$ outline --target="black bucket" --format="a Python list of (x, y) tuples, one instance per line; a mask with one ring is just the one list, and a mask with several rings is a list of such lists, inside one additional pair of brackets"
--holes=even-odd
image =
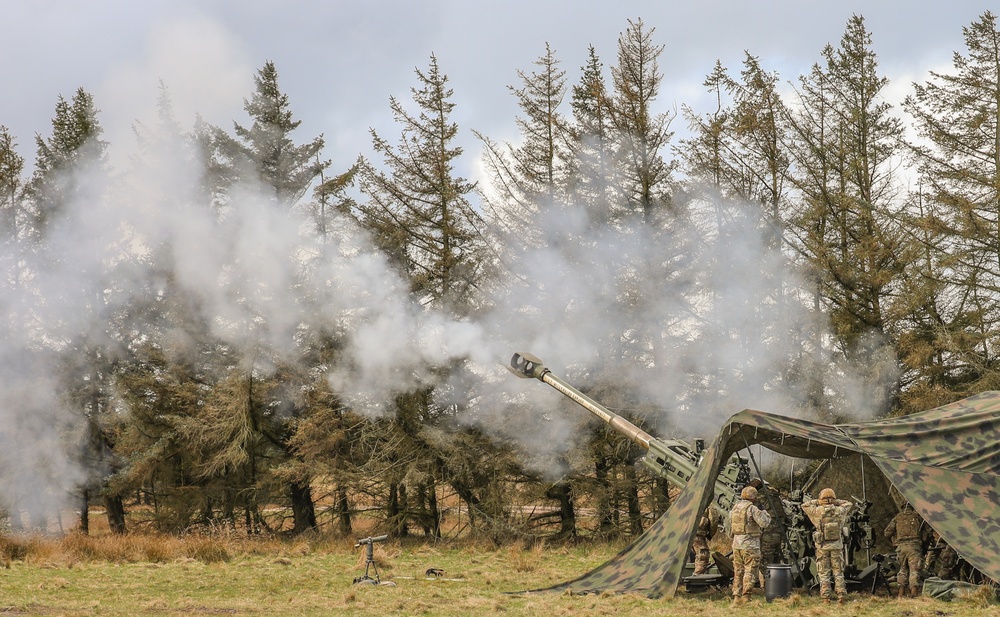
[(765, 600), (770, 603), (773, 599), (786, 597), (790, 595), (792, 587), (791, 566), (783, 564), (767, 564), (767, 576), (765, 580)]

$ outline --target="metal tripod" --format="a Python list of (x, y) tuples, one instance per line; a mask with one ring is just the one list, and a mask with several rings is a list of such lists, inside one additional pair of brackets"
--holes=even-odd
[[(365, 545), (366, 547), (366, 558), (364, 576), (354, 579), (354, 584), (364, 583), (365, 584), (381, 584), (380, 578), (380, 574), (374, 559), (373, 548), (373, 543), (384, 541), (388, 536), (380, 536), (366, 538), (358, 541), (355, 547)], [(373, 578), (369, 574), (373, 569), (375, 577)]]

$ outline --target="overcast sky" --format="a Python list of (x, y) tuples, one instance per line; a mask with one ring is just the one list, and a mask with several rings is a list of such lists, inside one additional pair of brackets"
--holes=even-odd
[(989, 6), (984, 0), (919, 3), (901, 0), (819, 2), (722, 0), (691, 2), (552, 0), (481, 2), (474, 0), (257, 0), (250, 2), (231, 0), (5, 0), (2, 13), (5, 25), (0, 41), (0, 68), (5, 84), (0, 102), (0, 124), (11, 129), (30, 168), (35, 156), (34, 134), (49, 136), (57, 96), (69, 97), (81, 86), (94, 94), (108, 140), (116, 147), (131, 145), (130, 124), (152, 119), (159, 79), (168, 85), (180, 122), (189, 129), (197, 111), (211, 122), (229, 128), (233, 120), (245, 122), (242, 102), (251, 92), (253, 74), (268, 60), (275, 61), (281, 86), (290, 98), (293, 112), (303, 124), (293, 136), (300, 143), (324, 133), (335, 172), (348, 167), (359, 153), (370, 154), (369, 126), (394, 142), (399, 134), (387, 107), (390, 94), (409, 102), (415, 67), (426, 68), (433, 52), (454, 91), (455, 113), (470, 168), (480, 154), (471, 129), (499, 139), (512, 138), (517, 107), (506, 86), (518, 83), (517, 69), (531, 71), (549, 42), (562, 63), (570, 85), (576, 83), (589, 45), (593, 45), (606, 67), (616, 63), (616, 41), (631, 19), (641, 18), (665, 49), (660, 61), (664, 79), (659, 101), (665, 110), (687, 104), (702, 112), (709, 111), (701, 83), (718, 59), (737, 75), (745, 50), (759, 57), (764, 67), (792, 82), (818, 61), (824, 44), (837, 44), (852, 13), (864, 15), (883, 74), (892, 80), (892, 92), (900, 96), (932, 69), (948, 69), (953, 51), (964, 51), (962, 28), (977, 19)]

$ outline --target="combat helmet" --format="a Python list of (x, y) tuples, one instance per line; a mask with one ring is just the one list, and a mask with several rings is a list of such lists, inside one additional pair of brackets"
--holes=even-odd
[(742, 489), (741, 495), (741, 499), (752, 501), (756, 499), (757, 495), (757, 490), (752, 486), (748, 485)]
[(824, 501), (831, 501), (836, 500), (836, 494), (832, 488), (825, 488), (820, 491), (819, 496), (819, 500)]

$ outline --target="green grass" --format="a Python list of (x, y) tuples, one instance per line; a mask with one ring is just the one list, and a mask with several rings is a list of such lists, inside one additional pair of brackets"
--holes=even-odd
[[(209, 551), (202, 560), (184, 553), (197, 553), (178, 540), (165, 540), (166, 550), (152, 551), (155, 540), (82, 541), (78, 539), (47, 547), (36, 545), (0, 571), (0, 615), (258, 615), (279, 616), (342, 615), (384, 617), (392, 615), (425, 615), (594, 616), (703, 615), (709, 617), (728, 615), (816, 616), (936, 617), (996, 615), (1000, 607), (978, 600), (943, 602), (924, 598), (900, 600), (859, 596), (844, 606), (825, 605), (816, 598), (797, 595), (768, 604), (761, 598), (735, 608), (723, 593), (710, 592), (668, 600), (651, 599), (635, 594), (572, 595), (552, 593), (509, 594), (574, 578), (609, 558), (619, 547), (607, 546), (486, 548), (472, 544), (450, 545), (384, 543), (375, 545), (375, 559), (384, 582), (392, 581), (394, 586), (353, 585), (353, 580), (364, 572), (364, 551), (348, 541), (328, 540), (285, 542), (272, 541), (228, 543), (223, 551)], [(432, 567), (445, 570), (443, 577), (428, 579), (423, 572)], [(127, 548), (115, 552), (96, 548), (123, 543)]]

